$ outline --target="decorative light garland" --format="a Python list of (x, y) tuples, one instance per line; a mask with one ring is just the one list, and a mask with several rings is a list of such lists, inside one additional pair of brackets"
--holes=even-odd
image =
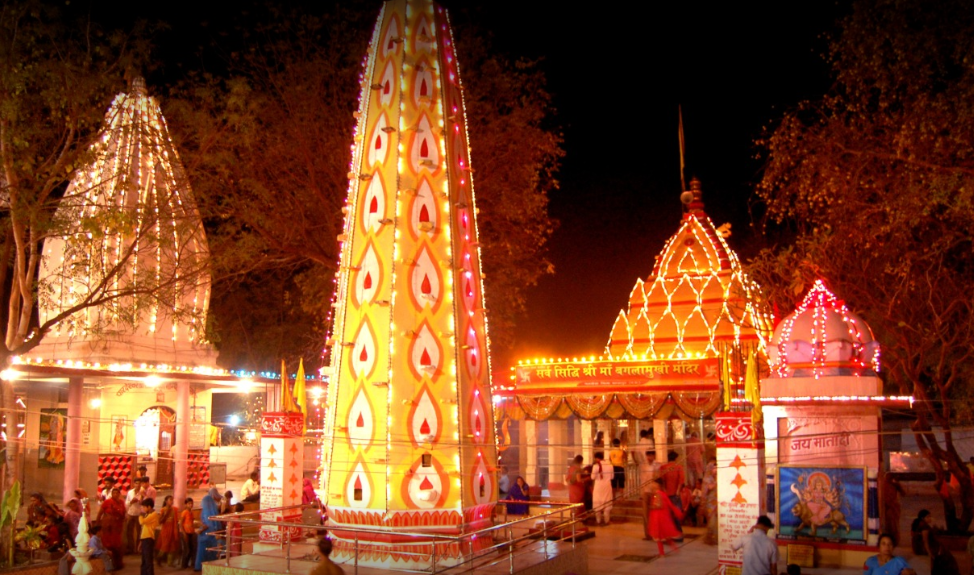
[[(846, 307), (845, 303), (828, 290), (820, 278), (813, 285), (794, 312), (782, 321), (776, 344), (776, 353), (771, 353), (772, 367), (779, 377), (789, 377), (798, 365), (789, 361), (789, 344), (794, 341), (796, 322), (807, 314), (811, 314), (811, 330), (806, 341), (810, 343), (812, 354), (810, 360), (813, 377), (817, 379), (823, 375), (826, 369), (841, 364), (851, 365), (860, 369), (870, 369), (877, 374), (880, 370), (880, 349), (867, 325), (859, 319)], [(847, 360), (838, 361), (834, 359), (829, 359), (826, 346), (835, 341), (845, 341), (852, 345), (852, 352)], [(838, 319), (846, 329), (844, 333), (827, 333), (826, 327), (830, 319)]]
[[(746, 275), (736, 255), (703, 211), (703, 204), (699, 197), (699, 182), (695, 181), (690, 184), (695, 193), (695, 200), (686, 214), (678, 231), (668, 239), (647, 282), (638, 279), (631, 293), (629, 309), (619, 312), (605, 353), (614, 359), (677, 359), (718, 357), (720, 343), (738, 344), (755, 339), (760, 349), (764, 349), (772, 331), (773, 317), (766, 303), (762, 301), (758, 287)], [(666, 328), (675, 331), (674, 336), (665, 338), (661, 335)], [(711, 286), (719, 286), (717, 293)]]
[[(147, 94), (143, 78), (134, 78), (129, 93), (118, 94), (107, 112), (102, 133), (89, 150), (93, 161), (74, 175), (55, 216), (69, 226), (65, 235), (50, 238), (45, 245), (46, 258), (38, 281), (53, 295), (40, 298), (38, 305), (42, 323), (79, 303), (99, 290), (124, 296), (139, 290), (151, 290), (172, 279), (177, 296), (170, 309), (160, 310), (158, 298), (153, 300), (148, 309), (139, 309), (133, 298), (131, 311), (135, 326), (122, 317), (121, 303), (116, 297), (99, 306), (89, 306), (56, 324), (43, 345), (53, 345), (57, 340), (88, 338), (93, 327), (133, 334), (144, 313), (148, 319), (147, 332), (161, 344), (158, 321), (163, 313), (172, 319), (171, 331), (166, 338), (174, 343), (183, 340), (207, 357), (210, 353), (197, 319), (206, 315), (209, 297), (209, 276), (199, 269), (209, 255), (202, 224), (185, 178), (177, 177), (183, 171), (158, 103)], [(107, 233), (98, 241), (94, 236), (92, 225)], [(183, 282), (183, 275), (193, 275), (193, 282)], [(152, 263), (142, 262), (144, 251)], [(131, 261), (123, 261), (130, 249)], [(128, 197), (130, 191), (138, 195), (135, 199)]]

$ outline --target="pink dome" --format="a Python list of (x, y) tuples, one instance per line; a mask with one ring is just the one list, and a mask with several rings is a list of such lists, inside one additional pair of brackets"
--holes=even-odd
[(852, 375), (875, 374), (880, 370), (880, 347), (867, 323), (848, 309), (845, 304), (827, 289), (821, 280), (817, 280), (796, 310), (779, 323), (775, 330), (768, 350), (769, 360), (778, 377), (819, 377), (825, 375)]

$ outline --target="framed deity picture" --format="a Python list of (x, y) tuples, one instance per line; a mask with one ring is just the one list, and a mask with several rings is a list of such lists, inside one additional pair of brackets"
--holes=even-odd
[(782, 465), (777, 468), (777, 483), (778, 539), (785, 539), (854, 544), (865, 544), (867, 539), (867, 480), (865, 467), (796, 466)]
[(121, 452), (126, 453), (130, 451), (129, 446), (129, 437), (133, 432), (133, 428), (129, 423), (125, 415), (111, 415), (111, 452)]
[(40, 413), (38, 463), (38, 468), (59, 469), (64, 469), (66, 441), (66, 422), (67, 410), (63, 408), (41, 408)]

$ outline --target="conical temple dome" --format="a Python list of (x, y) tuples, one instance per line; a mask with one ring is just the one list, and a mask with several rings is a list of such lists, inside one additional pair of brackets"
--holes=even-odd
[[(336, 557), (376, 566), (429, 570), (432, 541), (415, 538), (401, 544), (382, 535), (343, 531), (342, 527), (365, 526), (443, 533), (470, 532), (489, 524), (497, 497), (496, 462), (487, 329), (466, 115), (459, 70), (447, 12), (430, 1), (386, 1), (376, 25), (364, 72), (341, 251), (328, 398), (329, 411), (322, 440), (323, 489), (326, 493)], [(436, 557), (436, 566), (458, 562), (467, 551), (452, 547)], [(374, 538), (365, 557), (355, 543)], [(489, 545), (489, 538), (477, 538), (471, 546)]]
[[(55, 215), (56, 236), (46, 240), (39, 280), (39, 312), (41, 324), (66, 314), (31, 354), (42, 359), (70, 359), (104, 364), (123, 363), (180, 366), (212, 366), (216, 355), (203, 340), (204, 317), (208, 306), (210, 278), (206, 269), (208, 249), (200, 217), (157, 101), (147, 95), (143, 78), (134, 78), (129, 93), (119, 93), (109, 108), (101, 135), (89, 151), (89, 163), (76, 172)], [(83, 303), (94, 300), (98, 304), (84, 307)]]
[(867, 323), (850, 311), (845, 304), (827, 289), (821, 280), (817, 280), (798, 307), (776, 327), (768, 353), (775, 374), (781, 377), (818, 377), (826, 375), (874, 375), (880, 371), (880, 347)]
[(631, 293), (628, 310), (620, 311), (612, 330), (606, 351), (610, 356), (656, 359), (700, 358), (718, 356), (720, 344), (755, 344), (763, 349), (771, 333), (772, 316), (757, 287), (745, 274), (737, 257), (704, 212), (699, 181), (694, 179), (691, 183), (692, 198), (679, 229), (666, 243), (649, 278), (637, 281)]

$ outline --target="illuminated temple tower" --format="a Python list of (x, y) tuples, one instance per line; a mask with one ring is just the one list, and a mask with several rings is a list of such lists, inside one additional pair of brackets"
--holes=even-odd
[[(489, 378), (488, 345), (465, 112), (452, 34), (446, 11), (430, 2), (397, 0), (385, 3), (372, 36), (363, 76), (344, 227), (331, 354), (331, 377), (322, 453), (323, 480), (337, 555), (348, 555), (354, 536), (342, 526), (381, 526), (446, 533), (476, 530), (489, 520), (496, 497), (496, 452)], [(383, 537), (371, 540), (373, 552), (359, 552), (359, 563), (408, 568), (429, 564), (429, 542)], [(456, 552), (445, 546), (439, 549), (437, 563), (450, 561), (441, 554)], [(360, 543), (370, 538), (359, 533)]]
[(725, 345), (755, 346), (763, 351), (771, 334), (772, 322), (770, 311), (761, 299), (758, 287), (748, 278), (735, 253), (704, 211), (700, 181), (693, 178), (689, 191), (684, 193), (686, 208), (680, 228), (667, 242), (657, 259), (652, 273), (646, 281), (639, 279), (630, 294), (629, 307), (617, 316), (605, 351), (614, 358), (662, 360), (717, 357)]
[(106, 114), (104, 127), (90, 151), (91, 162), (76, 172), (55, 216), (68, 232), (46, 240), (40, 275), (39, 317), (42, 323), (58, 317), (92, 296), (105, 298), (102, 304), (86, 307), (60, 321), (31, 353), (38, 358), (81, 361), (94, 364), (171, 365), (198, 367), (215, 365), (216, 355), (203, 333), (210, 288), (207, 242), (196, 204), (157, 100), (148, 95), (143, 77), (134, 77), (128, 93), (118, 94)]

